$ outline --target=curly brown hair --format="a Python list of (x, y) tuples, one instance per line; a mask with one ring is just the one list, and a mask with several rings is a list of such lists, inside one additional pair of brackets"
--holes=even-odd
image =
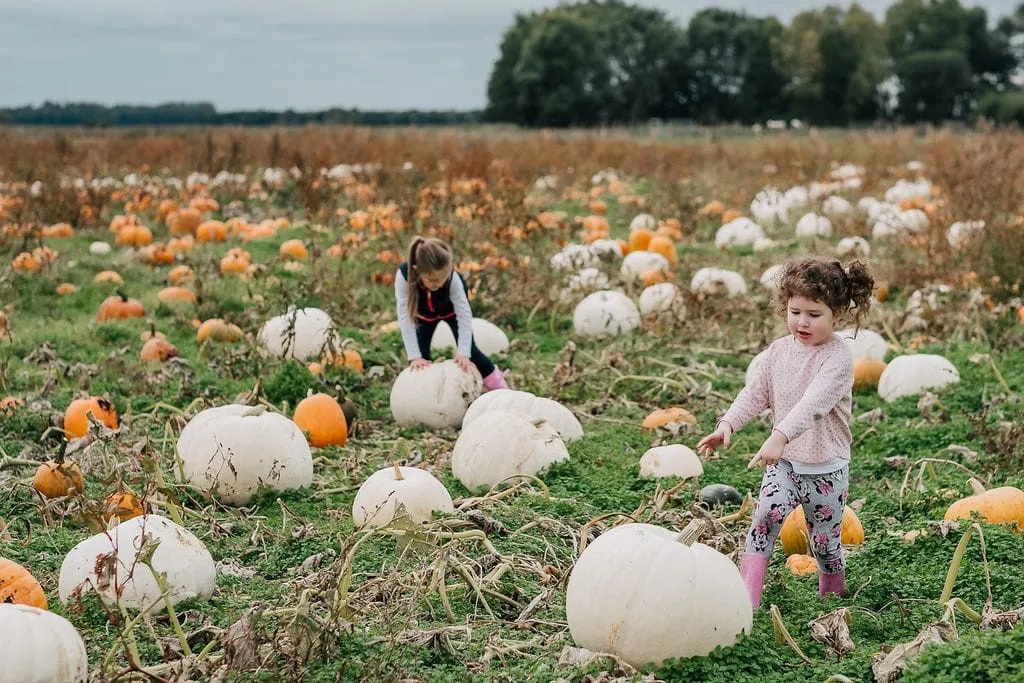
[(793, 259), (786, 263), (781, 276), (776, 301), (776, 309), (779, 315), (785, 317), (789, 301), (795, 295), (828, 305), (837, 320), (852, 312), (854, 325), (859, 328), (863, 319), (869, 311), (874, 282), (867, 265), (859, 261), (853, 261), (844, 268), (838, 260), (824, 257), (804, 257)]

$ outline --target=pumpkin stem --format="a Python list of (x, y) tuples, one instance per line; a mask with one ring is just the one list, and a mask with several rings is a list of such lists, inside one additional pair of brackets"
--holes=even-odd
[(124, 294), (120, 288), (119, 287), (115, 289), (115, 294), (121, 299), (122, 303), (126, 303), (128, 301), (128, 297)]
[(61, 441), (58, 452), (54, 460), (57, 465), (62, 465), (65, 461), (65, 457), (67, 448), (69, 443), (67, 439)]
[(969, 541), (973, 534), (976, 526), (972, 524), (963, 534), (955, 550), (948, 569), (943, 589), (939, 599), (940, 604), (946, 604), (950, 599), (958, 572)]
[(397, 463), (393, 465), (395, 474), (396, 480), (404, 480), (405, 478), (402, 474), (400, 469)]
[(263, 414), (266, 410), (266, 406), (262, 405), (254, 405), (242, 413), (241, 417), (259, 416)]
[(982, 482), (976, 478), (972, 477), (968, 481), (968, 483), (971, 487), (975, 495), (979, 495), (986, 492), (986, 490)]
[(706, 529), (706, 521), (703, 519), (692, 519), (684, 529), (680, 531), (675, 540), (687, 546), (691, 545), (695, 542), (702, 536)]
[(245, 396), (243, 403), (246, 405), (254, 406), (259, 404), (263, 392), (262, 378), (259, 378), (251, 392)]

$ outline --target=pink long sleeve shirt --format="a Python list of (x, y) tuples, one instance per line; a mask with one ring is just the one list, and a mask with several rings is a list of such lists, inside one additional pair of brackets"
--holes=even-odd
[(797, 473), (821, 473), (834, 470), (849, 463), (852, 437), (849, 427), (852, 406), (853, 366), (852, 354), (846, 343), (836, 335), (831, 341), (817, 346), (804, 346), (794, 336), (790, 335), (772, 342), (750, 381), (739, 394), (722, 419), (736, 432), (767, 408), (772, 409), (774, 428), (788, 438), (782, 457), (791, 462)]

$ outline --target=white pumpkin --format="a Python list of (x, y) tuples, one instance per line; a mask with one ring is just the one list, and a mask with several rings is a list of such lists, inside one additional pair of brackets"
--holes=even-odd
[(754, 252), (759, 253), (776, 248), (778, 244), (776, 241), (766, 237), (756, 239), (752, 246)]
[(109, 243), (101, 241), (95, 241), (90, 244), (89, 250), (91, 254), (98, 255), (103, 255), (111, 253), (112, 248)]
[[(216, 587), (216, 568), (211, 555), (202, 542), (188, 530), (159, 515), (151, 514), (132, 518), (82, 541), (67, 554), (60, 569), (58, 589), (61, 602), (66, 604), (76, 596), (94, 590), (106, 604), (121, 604), (126, 608), (136, 610), (148, 609), (162, 594), (152, 571), (137, 561), (147, 537), (159, 543), (152, 555), (151, 563), (155, 572), (166, 574), (167, 594), (172, 604), (193, 598), (209, 599)], [(97, 567), (108, 566), (102, 559), (108, 555), (110, 570), (97, 574)], [(153, 610), (159, 611), (164, 608), (161, 601)]]
[(947, 232), (947, 240), (951, 247), (958, 249), (966, 247), (972, 240), (983, 231), (986, 225), (985, 221), (981, 220), (974, 220), (972, 221), (959, 221), (952, 224)]
[(463, 429), (481, 415), (492, 410), (506, 410), (524, 415), (531, 420), (543, 419), (556, 430), (561, 438), (567, 443), (583, 436), (582, 426), (572, 411), (558, 402), (545, 397), (539, 397), (529, 392), (512, 390), (486, 392), (474, 401), (466, 411), (463, 421)]
[(691, 280), (691, 291), (715, 295), (739, 296), (747, 293), (747, 287), (742, 275), (734, 271), (710, 267), (706, 267), (696, 271)]
[(570, 458), (565, 444), (553, 426), (541, 419), (532, 419), (517, 412), (498, 409), (485, 412), (465, 426), (455, 443), (452, 458), (452, 472), (468, 490), (475, 490), (481, 487), (491, 487), (515, 475), (537, 475), (552, 464)]
[(605, 290), (592, 293), (586, 297), (574, 308), (573, 323), (575, 333), (582, 337), (609, 337), (627, 334), (641, 325), (641, 317), (638, 308), (626, 295), (617, 291)]
[(621, 244), (617, 240), (611, 239), (599, 239), (589, 244), (589, 250), (598, 258), (605, 261), (612, 261), (623, 257)]
[(595, 268), (591, 267), (582, 269), (576, 273), (570, 275), (559, 294), (559, 301), (563, 304), (571, 303), (579, 297), (584, 296), (595, 291), (610, 289), (611, 284), (606, 274)]
[[(477, 346), (485, 355), (492, 356), (502, 354), (508, 350), (510, 343), (506, 334), (496, 325), (484, 319), (475, 317), (472, 320), (472, 335)], [(437, 351), (457, 348), (457, 344), (451, 328), (448, 324), (437, 324), (431, 343), (431, 349)], [(452, 325), (457, 323), (452, 319)]]
[(908, 209), (900, 213), (900, 219), (905, 227), (906, 231), (913, 233), (918, 233), (925, 229), (929, 224), (930, 220), (927, 214), (920, 209)]
[(372, 474), (359, 488), (353, 502), (352, 512), (354, 526), (358, 529), (365, 527), (376, 528), (392, 522), (398, 505), (403, 505), (410, 519), (420, 523), (429, 521), (434, 511), (454, 514), (454, 506), (451, 496), (443, 484), (427, 471), (413, 467), (392, 466), (381, 469)]
[(857, 203), (857, 209), (870, 217), (873, 217), (873, 211), (876, 211), (883, 202), (879, 201), (876, 197), (866, 196), (859, 199)]
[(638, 668), (650, 663), (658, 665), (667, 659), (707, 655), (718, 646), (727, 647), (735, 644), (740, 633), (751, 631), (753, 612), (747, 590), (736, 566), (728, 557), (699, 542), (689, 546), (676, 540), (677, 534), (655, 525), (632, 523), (612, 528), (588, 545), (576, 562), (567, 584), (566, 615), (571, 635), (578, 646), (597, 652), (610, 652)]
[(340, 340), (333, 322), (328, 314), (319, 308), (309, 308), (297, 309), (291, 306), (286, 313), (274, 317), (267, 321), (259, 331), (258, 338), (262, 351), (269, 356), (294, 358), (300, 360), (319, 358), (330, 344), (337, 345)]
[(848, 346), (852, 354), (854, 363), (863, 360), (870, 360), (883, 361), (888, 351), (888, 344), (882, 335), (872, 330), (847, 328), (836, 333)]
[(898, 356), (888, 363), (879, 380), (878, 388), (879, 396), (888, 403), (903, 397), (919, 394), (926, 390), (939, 389), (960, 382), (959, 372), (949, 360), (941, 356), (932, 354), (920, 354)]
[(468, 372), (458, 367), (452, 359), (441, 362), (436, 362), (417, 370), (407, 367), (399, 374), (391, 388), (390, 407), (398, 426), (422, 425), (434, 428), (460, 427), (467, 408), (482, 392), (482, 377), (473, 365)]
[(210, 494), (215, 494), (224, 502), (237, 505), (247, 504), (261, 486), (278, 491), (301, 488), (312, 485), (313, 467), (311, 452), (306, 438), (296, 424), (285, 416), (267, 410), (265, 406), (230, 404), (205, 410), (192, 418), (179, 435), (177, 447), (186, 483)]
[(783, 196), (783, 202), (789, 210), (798, 210), (806, 207), (810, 201), (810, 194), (807, 188), (800, 186), (795, 186), (788, 189)]
[(930, 199), (932, 190), (931, 183), (927, 179), (921, 178), (913, 181), (909, 181), (904, 179), (900, 179), (891, 187), (885, 192), (885, 201), (893, 204), (920, 199)]
[(741, 216), (725, 224), (718, 229), (715, 239), (716, 248), (724, 248), (738, 246), (751, 246), (758, 240), (766, 237), (764, 230), (760, 225), (749, 218)]
[(827, 238), (831, 236), (832, 232), (832, 223), (828, 217), (812, 213), (807, 213), (798, 220), (795, 230), (795, 235), (799, 238), (812, 238), (816, 237)]
[(783, 224), (789, 222), (788, 208), (785, 202), (784, 195), (774, 188), (769, 187), (763, 189), (756, 194), (750, 205), (750, 213), (758, 223), (770, 227)]
[(640, 229), (645, 229), (653, 232), (657, 226), (657, 221), (653, 215), (645, 213), (640, 213), (631, 220), (630, 227), (630, 232)]
[(870, 244), (862, 237), (856, 236), (842, 238), (838, 243), (836, 249), (836, 253), (838, 257), (843, 259), (858, 258), (864, 259), (870, 257)]
[(598, 265), (600, 259), (596, 253), (589, 248), (589, 245), (574, 243), (570, 243), (564, 247), (561, 251), (552, 256), (549, 263), (557, 270), (573, 270), (586, 267), (590, 267)]
[(640, 477), (645, 479), (669, 477), (679, 477), (685, 479), (697, 477), (703, 474), (703, 468), (700, 459), (693, 450), (683, 444), (671, 444), (652, 448), (646, 451), (640, 460)]
[(639, 280), (644, 273), (654, 270), (670, 270), (669, 260), (660, 253), (649, 251), (635, 251), (630, 253), (624, 258), (620, 267), (620, 276), (627, 282)]
[(781, 278), (785, 268), (784, 264), (775, 264), (764, 271), (759, 280), (761, 286), (773, 293), (777, 291), (781, 283)]
[(75, 627), (65, 618), (49, 611), (26, 605), (0, 603), (0, 683), (84, 683), (88, 680), (89, 665), (85, 644)]
[(646, 316), (666, 314), (670, 314), (680, 319), (684, 317), (686, 312), (685, 301), (681, 289), (674, 283), (668, 282), (664, 283), (658, 283), (645, 288), (641, 293), (639, 299), (639, 309), (642, 315)]
[(838, 196), (830, 196), (822, 203), (822, 213), (832, 219), (846, 218), (853, 215), (854, 211), (854, 207), (849, 201), (842, 197)]

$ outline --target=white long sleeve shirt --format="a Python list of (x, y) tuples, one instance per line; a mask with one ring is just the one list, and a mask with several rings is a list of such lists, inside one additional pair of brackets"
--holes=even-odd
[[(472, 338), (472, 311), (465, 288), (460, 277), (453, 272), (448, 285), (448, 293), (454, 309), (457, 326), (457, 353), (468, 358), (471, 354)], [(399, 268), (395, 275), (395, 293), (397, 318), (407, 356), (410, 361), (422, 357), (416, 335), (416, 323), (410, 316), (408, 310), (408, 282)], [(420, 296), (424, 296), (425, 292), (421, 289)], [(451, 318), (445, 318), (446, 323)]]

